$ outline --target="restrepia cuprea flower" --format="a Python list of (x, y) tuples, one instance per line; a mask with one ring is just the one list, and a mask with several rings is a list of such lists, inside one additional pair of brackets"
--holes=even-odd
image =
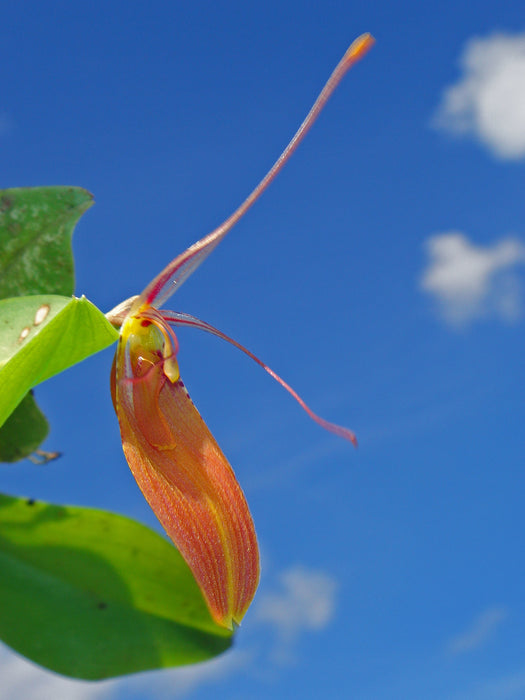
[(295, 392), (267, 366), (239, 344), (208, 324), (186, 313), (160, 310), (164, 303), (207, 257), (271, 182), (291, 155), (348, 69), (367, 52), (374, 40), (366, 33), (354, 41), (332, 74), (300, 128), (267, 175), (243, 203), (223, 224), (172, 261), (146, 288), (140, 295), (127, 300), (106, 315), (113, 324), (120, 327), (120, 337), (111, 375), (112, 396), (119, 422), (124, 452), (132, 473), (150, 506), (188, 564), (204, 596), (212, 616), (217, 623), (231, 629), (234, 623), (240, 623), (254, 596), (259, 581), (259, 555), (254, 525), (243, 493), (228, 462), (192, 402), (180, 377), (177, 359), (178, 341), (171, 326), (191, 326), (210, 332), (235, 345), (258, 363), (292, 395), (315, 421), (324, 428), (356, 443), (354, 434), (349, 430), (330, 423), (315, 415)]

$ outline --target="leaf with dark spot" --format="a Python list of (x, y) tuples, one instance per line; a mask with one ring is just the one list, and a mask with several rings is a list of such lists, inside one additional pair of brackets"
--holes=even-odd
[(231, 633), (214, 623), (192, 574), (179, 553), (165, 538), (133, 520), (108, 512), (86, 508), (51, 505), (43, 502), (0, 495), (0, 638), (19, 653), (44, 667), (67, 676), (95, 680), (152, 669), (184, 665), (210, 659), (228, 649), (233, 641)]

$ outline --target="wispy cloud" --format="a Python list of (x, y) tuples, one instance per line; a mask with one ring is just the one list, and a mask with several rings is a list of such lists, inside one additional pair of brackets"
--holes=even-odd
[(252, 661), (252, 656), (249, 652), (233, 650), (210, 661), (179, 668), (145, 673), (99, 682), (91, 682), (68, 679), (45, 670), (12, 653), (8, 648), (0, 646), (0, 700), (13, 700), (18, 697), (27, 700), (55, 700), (60, 697), (69, 700), (113, 700), (124, 697), (128, 700), (147, 697), (153, 700), (170, 700), (189, 696), (195, 688), (217, 683), (221, 680), (231, 676), (244, 667), (248, 667)]
[(253, 655), (249, 652), (234, 649), (210, 661), (169, 670), (163, 670), (145, 673), (135, 676), (128, 677), (113, 683), (111, 699), (116, 698), (125, 698), (129, 700), (148, 698), (152, 700), (173, 700), (177, 698), (191, 697), (193, 691), (208, 686), (214, 686), (248, 668), (253, 662)]
[(494, 679), (483, 681), (479, 681), (472, 685), (466, 690), (450, 694), (449, 700), (522, 700), (525, 696), (525, 670), (521, 670), (514, 673), (506, 674)]
[(506, 608), (499, 606), (495, 606), (485, 610), (478, 615), (476, 617), (464, 631), (450, 640), (447, 646), (449, 652), (455, 655), (461, 654), (472, 651), (484, 645), (495, 633), (502, 623), (508, 617), (508, 612)]
[(0, 700), (12, 700), (17, 697), (26, 700), (55, 700), (59, 698), (68, 698), (68, 700), (105, 700), (110, 697), (107, 684), (97, 685), (87, 682), (70, 680), (44, 670), (9, 651), (6, 647), (0, 646)]
[(326, 628), (333, 618), (335, 612), (337, 584), (333, 577), (324, 572), (297, 566), (286, 570), (279, 577), (279, 590), (262, 595), (257, 604), (256, 611), (256, 620), (272, 627), (277, 634), (277, 643), (272, 655), (273, 660), (281, 664), (288, 663), (294, 659), (296, 641), (300, 635), (306, 631), (317, 631)]
[(525, 159), (525, 33), (519, 34), (498, 33), (484, 38), (474, 38), (466, 43), (460, 62), (462, 74), (458, 82), (445, 90), (439, 107), (433, 121), (434, 126), (457, 134), (473, 136), (483, 143), (496, 156), (503, 159)]
[(491, 246), (478, 246), (470, 242), (466, 236), (460, 232), (452, 231), (431, 236), (426, 242), (425, 246), (428, 257), (428, 263), (419, 282), (423, 290), (433, 296), (444, 319), (453, 325), (459, 326), (484, 317), (496, 317), (508, 322), (516, 321), (521, 316), (521, 288), (520, 281), (513, 271), (515, 267), (525, 262), (525, 245), (516, 239), (510, 238), (503, 239)]

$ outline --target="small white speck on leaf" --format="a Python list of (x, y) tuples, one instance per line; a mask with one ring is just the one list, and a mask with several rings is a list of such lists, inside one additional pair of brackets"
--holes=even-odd
[(29, 327), (25, 327), (21, 332), (19, 337), (18, 340), (19, 343), (23, 342), (27, 337), (30, 331), (30, 329)]
[(39, 307), (35, 315), (34, 321), (34, 325), (36, 326), (43, 322), (47, 316), (50, 310), (50, 306), (48, 304), (44, 304)]

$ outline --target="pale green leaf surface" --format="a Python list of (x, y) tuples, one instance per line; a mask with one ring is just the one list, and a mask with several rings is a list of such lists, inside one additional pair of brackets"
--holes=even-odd
[(20, 402), (30, 388), (108, 346), (118, 339), (118, 333), (99, 310), (86, 299), (69, 298), (52, 295), (39, 295), (28, 297), (19, 297), (0, 301), (0, 394), (0, 426)]
[(77, 507), (64, 507), (0, 495), (0, 638), (15, 650), (39, 664), (64, 675), (88, 679), (99, 679), (145, 670), (186, 664), (209, 659), (231, 646), (231, 633), (214, 623), (191, 573), (178, 551), (165, 539), (148, 528), (125, 517), (103, 511)]

